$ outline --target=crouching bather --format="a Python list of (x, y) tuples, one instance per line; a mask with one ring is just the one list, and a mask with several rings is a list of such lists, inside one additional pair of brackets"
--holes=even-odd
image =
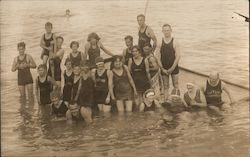
[(53, 121), (58, 121), (67, 119), (66, 118), (66, 113), (68, 110), (68, 103), (62, 100), (60, 100), (60, 91), (56, 90), (58, 91), (55, 91), (51, 92), (50, 96), (52, 104), (51, 105), (51, 113), (52, 117), (51, 115)]

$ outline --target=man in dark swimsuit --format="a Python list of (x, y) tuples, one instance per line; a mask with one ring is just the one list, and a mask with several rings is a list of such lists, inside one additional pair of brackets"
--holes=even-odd
[(49, 56), (51, 56), (51, 53), (55, 53), (56, 51), (56, 37), (54, 33), (52, 33), (52, 23), (48, 22), (45, 24), (45, 28), (46, 32), (44, 35), (42, 35), (40, 43), (40, 47), (43, 48), (43, 53), (42, 51), (41, 59), (43, 60), (43, 64), (47, 64), (47, 59), (48, 61)]
[(133, 57), (132, 53), (133, 41), (133, 37), (129, 35), (124, 38), (126, 46), (127, 46), (127, 48), (123, 50), (123, 61), (124, 65), (128, 65), (128, 61), (130, 57), (131, 59)]
[(213, 72), (209, 75), (209, 79), (207, 81), (205, 86), (203, 88), (202, 86), (202, 91), (203, 91), (209, 108), (211, 109), (218, 110), (218, 108), (221, 109), (225, 104), (222, 100), (222, 92), (224, 91), (228, 96), (230, 102), (228, 103), (233, 104), (234, 102), (234, 100), (228, 88), (224, 82), (220, 80), (219, 73), (215, 72)]
[(160, 45), (160, 50), (156, 52), (161, 52), (157, 55), (159, 62), (159, 63), (162, 73), (164, 83), (165, 95), (165, 99), (166, 101), (168, 97), (169, 85), (169, 76), (173, 77), (172, 78), (172, 80), (173, 86), (175, 90), (179, 90), (178, 80), (178, 76), (179, 72), (178, 63), (180, 59), (180, 51), (178, 42), (174, 39), (171, 35), (172, 30), (170, 25), (168, 24), (164, 24), (162, 27), (162, 31), (164, 35), (161, 46)]
[(141, 14), (137, 16), (137, 20), (139, 25), (139, 30), (138, 34), (139, 38), (138, 41), (138, 45), (140, 48), (142, 52), (143, 50), (143, 45), (146, 43), (151, 43), (151, 38), (153, 41), (152, 52), (154, 52), (157, 46), (157, 39), (153, 31), (150, 27), (145, 24), (145, 16), (142, 14)]

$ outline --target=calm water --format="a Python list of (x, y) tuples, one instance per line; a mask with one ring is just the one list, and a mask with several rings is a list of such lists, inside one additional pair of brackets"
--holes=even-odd
[[(137, 42), (137, 28), (136, 15), (144, 11), (146, 1), (140, 1), (82, 1), (75, 2), (65, 1), (41, 2), (37, 1), (7, 2), (1, 2), (1, 98), (2, 138), (2, 154), (8, 156), (17, 155), (66, 156), (73, 155), (98, 156), (157, 156), (202, 156), (247, 156), (249, 145), (249, 102), (242, 103), (231, 112), (225, 114), (224, 118), (215, 120), (199, 117), (192, 122), (182, 123), (175, 129), (157, 128), (153, 126), (159, 118), (160, 114), (134, 114), (121, 117), (115, 115), (96, 118), (93, 126), (69, 126), (65, 127), (64, 123), (54, 123), (46, 125), (40, 122), (37, 116), (37, 103), (34, 107), (34, 113), (30, 115), (20, 108), (19, 94), (17, 86), (17, 74), (10, 71), (13, 59), (17, 54), (16, 45), (20, 40), (27, 43), (27, 52), (31, 54), (38, 64), (41, 63), (40, 56), (41, 50), (39, 46), (40, 38), (44, 31), (44, 22), (51, 21), (54, 27), (54, 31), (63, 36), (65, 40), (64, 47), (68, 50), (69, 44), (73, 39), (81, 42), (79, 49), (83, 50), (83, 46), (86, 42), (87, 34), (94, 31), (100, 35), (105, 46), (114, 53), (120, 54), (125, 46), (123, 39), (125, 35), (132, 34)], [(176, 1), (172, 0), (158, 1), (150, 0), (147, 12), (147, 22), (154, 30), (159, 42), (161, 42), (161, 24), (168, 23), (173, 26), (174, 34), (181, 45), (182, 58), (179, 65), (204, 73), (208, 73), (212, 70), (217, 70), (222, 73), (222, 77), (248, 87), (249, 68), (248, 23), (233, 13), (234, 11), (249, 15), (248, 0), (216, 0), (204, 1), (192, 0), (188, 1), (180, 0)], [(67, 20), (62, 16), (68, 7), (74, 16)], [(36, 76), (36, 70), (31, 72)]]

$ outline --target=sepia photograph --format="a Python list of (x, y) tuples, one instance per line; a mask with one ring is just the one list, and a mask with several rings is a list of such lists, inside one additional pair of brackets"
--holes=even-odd
[(249, 52), (249, 0), (94, 0), (0, 0), (0, 29), (1, 97), (1, 156), (6, 157), (250, 157)]

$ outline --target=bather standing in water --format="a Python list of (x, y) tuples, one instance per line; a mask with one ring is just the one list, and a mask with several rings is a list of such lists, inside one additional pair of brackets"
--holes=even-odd
[(26, 89), (27, 87), (29, 101), (33, 101), (34, 97), (33, 96), (33, 79), (30, 70), (30, 68), (36, 68), (36, 64), (33, 59), (30, 55), (25, 53), (26, 44), (23, 42), (21, 42), (17, 44), (17, 48), (19, 52), (19, 55), (14, 59), (12, 67), (12, 72), (18, 71), (18, 87), (20, 92), (21, 98), (26, 98)]
[(130, 73), (126, 65), (123, 65), (122, 58), (122, 56), (114, 56), (113, 59), (113, 63), (114, 67), (110, 73), (109, 86), (109, 91), (111, 96), (111, 100), (116, 101), (116, 105), (119, 113), (123, 113), (126, 109), (127, 112), (131, 112), (132, 110), (132, 101), (134, 97), (137, 97), (137, 93), (135, 85)]
[(99, 57), (101, 52), (100, 50), (102, 49), (106, 54), (110, 56), (115, 56), (110, 51), (105, 48), (100, 40), (101, 38), (94, 32), (88, 35), (87, 41), (88, 41), (85, 45), (85, 56), (88, 56), (88, 60), (90, 61), (91, 69), (95, 68), (95, 58)]
[(149, 65), (148, 60), (143, 57), (139, 47), (137, 46), (133, 46), (132, 49), (133, 57), (129, 59), (128, 66), (128, 68), (134, 81), (138, 95), (138, 98), (135, 99), (136, 107), (136, 108), (139, 107), (140, 104), (143, 103), (143, 93), (148, 89), (151, 87), (151, 79), (149, 71)]
[[(234, 100), (228, 88), (225, 83), (221, 80), (218, 72), (212, 72), (212, 74), (211, 72), (207, 81), (206, 80), (206, 85), (202, 87), (202, 92), (203, 90), (206, 99), (207, 105), (208, 103), (208, 108), (213, 110), (216, 111), (220, 111), (218, 110), (225, 108), (223, 107), (228, 107), (229, 103), (231, 106), (234, 102)], [(230, 102), (226, 103), (222, 101), (222, 94), (223, 90), (227, 95), (228, 97)]]
[(108, 86), (108, 82), (110, 75), (110, 70), (105, 68), (104, 59), (101, 57), (97, 57), (95, 60), (96, 65), (96, 69), (93, 69), (92, 72), (92, 79), (93, 79), (95, 84), (94, 97), (94, 101), (95, 101), (94, 105), (97, 105), (100, 112), (109, 112), (111, 111), (110, 96)]
[(65, 120), (66, 118), (66, 113), (68, 110), (68, 103), (62, 100), (60, 100), (60, 91), (58, 90), (54, 91), (52, 91), (50, 95), (51, 101), (52, 102), (51, 105), (51, 110), (52, 120), (56, 121)]

